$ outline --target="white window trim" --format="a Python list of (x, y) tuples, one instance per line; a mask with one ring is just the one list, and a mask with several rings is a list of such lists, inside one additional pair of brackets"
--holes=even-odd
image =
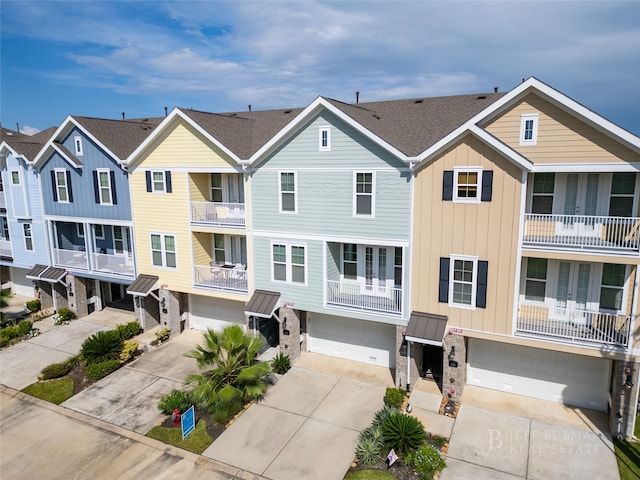
[[(151, 182), (151, 192), (154, 193), (159, 194), (163, 194), (167, 193), (166, 177), (165, 170), (150, 170)], [(162, 175), (162, 189), (156, 189), (154, 178), (154, 173), (161, 173)]]
[[(547, 259), (547, 265), (546, 276), (544, 280), (532, 278), (530, 280), (527, 274), (529, 261), (531, 257), (524, 258), (522, 263), (523, 281), (521, 288), (522, 293), (520, 301), (529, 304), (542, 306), (548, 304), (550, 286), (551, 284), (550, 273), (553, 260)], [(544, 281), (545, 285), (545, 295), (543, 300), (534, 300), (526, 298), (526, 288), (527, 280), (542, 282)]]
[[(331, 151), (331, 130), (330, 126), (320, 126), (319, 129), (319, 151)], [(323, 133), (326, 132), (327, 142), (327, 146), (323, 145)]]
[[(481, 203), (482, 189), (482, 174), (483, 170), (482, 167), (477, 167), (454, 167), (453, 170), (454, 174), (453, 191), (452, 201), (456, 203)], [(477, 179), (477, 194), (475, 198), (463, 197), (458, 197), (458, 174), (463, 172), (474, 172), (478, 174)]]
[(622, 287), (622, 291), (621, 310), (612, 310), (604, 307), (600, 307), (599, 303), (600, 299), (600, 293), (603, 286), (602, 281), (602, 276), (604, 265), (600, 263), (599, 268), (596, 272), (599, 278), (598, 287), (598, 310), (607, 313), (614, 313), (620, 315), (626, 315), (626, 307), (628, 303), (628, 289), (627, 287), (630, 276), (629, 265), (625, 265), (625, 281)]
[[(476, 310), (477, 279), (478, 269), (478, 263), (479, 257), (475, 256), (455, 255), (453, 254), (449, 256), (450, 260), (449, 271), (449, 290), (448, 303), (450, 307), (471, 310)], [(467, 261), (473, 261), (473, 272), (471, 288), (471, 305), (456, 303), (453, 301), (454, 279), (454, 266), (456, 260)]]
[[(375, 218), (376, 208), (375, 210), (376, 200), (376, 171), (364, 171), (353, 171), (353, 197), (352, 201), (353, 205), (353, 212), (352, 210), (353, 217), (364, 218)], [(372, 190), (371, 194), (359, 193), (357, 191), (357, 174), (371, 174), (372, 178)], [(357, 214), (357, 199), (358, 195), (371, 195), (371, 214)]]
[[(307, 286), (308, 278), (308, 248), (306, 244), (272, 241), (270, 247), (270, 258), (271, 278), (272, 282), (280, 284), (286, 284), (300, 286)], [(304, 249), (304, 282), (294, 282), (292, 279), (292, 247), (299, 247)], [(273, 247), (276, 245), (281, 245), (285, 247), (286, 267), (286, 281), (275, 279), (274, 272)]]
[(75, 154), (77, 156), (83, 156), (83, 150), (82, 137), (78, 135), (73, 137)]
[[(76, 223), (76, 233), (78, 238), (84, 238), (85, 234), (84, 229), (84, 224), (82, 223)], [(81, 229), (82, 226), (82, 231)]]
[[(298, 214), (298, 197), (297, 172), (293, 171), (278, 171), (277, 182), (278, 180), (278, 195), (279, 209), (279, 213), (284, 214)], [(290, 192), (283, 192), (282, 189), (282, 181), (281, 183), (282, 174), (293, 174), (294, 184), (294, 188), (293, 192), (294, 198), (294, 211), (284, 211), (282, 207), (282, 193), (292, 193)]]
[[(69, 187), (67, 181), (67, 170), (63, 168), (54, 168), (54, 172), (56, 187), (56, 195), (58, 203), (69, 203)], [(67, 200), (61, 200), (60, 195), (61, 188), (65, 189)], [(63, 173), (64, 183), (62, 184), (58, 183), (58, 173)]]
[[(520, 138), (519, 145), (524, 146), (533, 145), (537, 145), (538, 124), (539, 120), (539, 116), (536, 112), (536, 114), (525, 114), (521, 115)], [(533, 120), (533, 125), (532, 138), (527, 140), (525, 138), (525, 130), (527, 120)]]
[[(95, 239), (100, 240), (104, 240), (105, 238), (105, 226), (101, 224), (94, 224), (94, 233)], [(100, 227), (102, 230), (102, 235), (97, 235), (96, 231), (96, 227)]]
[[(152, 268), (161, 269), (165, 269), (169, 270), (174, 271), (178, 269), (177, 236), (175, 233), (157, 232), (149, 232), (150, 258), (150, 263)], [(174, 241), (175, 250), (173, 252), (175, 256), (176, 267), (167, 266), (166, 259), (166, 237), (173, 237)], [(154, 252), (152, 240), (152, 235), (156, 235), (160, 236), (161, 242), (160, 248), (162, 263), (162, 265), (157, 265), (153, 263), (153, 252)]]
[[(10, 169), (9, 171), (10, 185), (13, 186), (18, 187), (22, 186), (22, 177), (20, 169)], [(13, 178), (14, 180), (13, 172), (17, 173), (18, 183), (14, 183)]]
[[(112, 206), (113, 204), (111, 178), (110, 169), (106, 168), (97, 168), (97, 173), (98, 181), (97, 179), (98, 194), (100, 202), (99, 205)], [(108, 183), (107, 187), (101, 187), (100, 178), (100, 173), (106, 173), (107, 175)], [(109, 195), (109, 202), (102, 202), (102, 188), (107, 188)]]
[[(28, 222), (24, 222), (26, 223), (23, 223), (23, 233), (25, 249), (27, 251), (33, 251), (34, 249), (33, 234), (33, 228), (32, 223)], [(31, 243), (31, 247), (30, 249), (27, 245), (27, 239), (30, 239)], [(27, 237), (27, 232), (25, 227), (28, 225), (29, 227), (29, 234)]]

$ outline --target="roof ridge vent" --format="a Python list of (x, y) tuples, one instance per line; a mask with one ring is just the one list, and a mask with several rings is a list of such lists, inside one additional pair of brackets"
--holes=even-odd
[(293, 111), (290, 109), (286, 110), (284, 110), (284, 114), (289, 114)]
[(416, 104), (420, 104), (423, 103), (423, 99), (417, 99), (413, 102)]
[(479, 100), (482, 100), (487, 98), (487, 96), (485, 95), (480, 95), (476, 98)]

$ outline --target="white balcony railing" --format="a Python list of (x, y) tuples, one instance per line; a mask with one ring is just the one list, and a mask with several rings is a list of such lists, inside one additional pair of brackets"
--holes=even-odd
[(382, 312), (392, 314), (402, 314), (402, 299), (403, 295), (402, 288), (397, 288), (382, 286), (369, 286), (356, 282), (350, 282), (327, 280), (327, 304), (365, 311), (378, 312)]
[(191, 223), (236, 226), (241, 227), (245, 226), (245, 203), (204, 202), (191, 202)]
[(8, 257), (12, 257), (12, 250), (11, 241), (3, 238), (4, 239), (0, 239), (0, 256)]
[(602, 252), (631, 253), (638, 254), (640, 250), (640, 218), (632, 217), (589, 216), (567, 215), (525, 214), (525, 229), (523, 241), (525, 246), (534, 247), (569, 248)]
[(124, 255), (108, 254), (98, 254), (94, 253), (91, 254), (92, 264), (92, 269), (99, 272), (105, 273), (132, 277), (134, 274), (134, 267), (132, 254), (128, 253)]
[(222, 266), (206, 266), (194, 265), (194, 285), (201, 287), (205, 287), (213, 289), (244, 292), (248, 292), (247, 270), (245, 266), (226, 265)]
[(53, 261), (55, 266), (66, 267), (83, 270), (88, 270), (88, 257), (86, 252), (82, 251), (62, 249), (53, 249)]
[(553, 337), (564, 340), (583, 344), (610, 345), (628, 347), (630, 335), (630, 316), (610, 314), (587, 310), (558, 308), (520, 303), (517, 322), (516, 333), (531, 334), (538, 336)]

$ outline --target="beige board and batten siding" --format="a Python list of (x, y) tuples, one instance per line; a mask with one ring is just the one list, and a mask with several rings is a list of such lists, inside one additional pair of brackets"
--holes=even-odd
[[(520, 102), (488, 123), (484, 128), (489, 132), (536, 164), (553, 163), (570, 163), (583, 164), (609, 162), (617, 163), (640, 162), (640, 154), (634, 152), (615, 140), (560, 108), (534, 94), (529, 94)], [(520, 146), (521, 115), (538, 114), (538, 128), (536, 145)]]
[[(133, 210), (136, 228), (135, 233), (139, 273), (159, 275), (161, 284), (166, 284), (170, 290), (238, 299), (239, 295), (214, 292), (204, 292), (193, 288), (193, 270), (194, 260), (205, 260), (206, 248), (194, 239), (194, 249), (192, 253), (192, 232), (190, 226), (190, 184), (188, 169), (225, 169), (236, 166), (236, 162), (226, 158), (223, 153), (201, 134), (181, 120), (170, 128), (147, 148), (144, 158), (136, 166), (130, 177)], [(152, 265), (150, 238), (152, 232), (174, 234), (176, 239), (177, 269), (161, 268)], [(151, 193), (146, 191), (146, 171), (152, 169), (171, 170), (172, 184), (172, 193)]]
[[(513, 290), (517, 284), (516, 274), (519, 219), (522, 187), (522, 170), (472, 135), (467, 135), (436, 159), (417, 171), (415, 183), (412, 284), (412, 310), (445, 315), (449, 317), (449, 326), (511, 335), (512, 331), (513, 301)], [(449, 307), (447, 303), (438, 303), (439, 271), (439, 259), (453, 254), (475, 256), (488, 262), (487, 308), (477, 308), (473, 310)], [(465, 166), (478, 167), (493, 171), (492, 201), (469, 204), (442, 200), (443, 171)]]

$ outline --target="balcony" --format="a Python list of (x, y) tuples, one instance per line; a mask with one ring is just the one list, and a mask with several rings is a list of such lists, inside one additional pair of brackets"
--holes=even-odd
[(12, 250), (11, 241), (6, 239), (0, 239), (0, 257), (12, 257)]
[(0, 191), (0, 208), (5, 209), (6, 209), (6, 203), (4, 191)]
[(86, 251), (62, 249), (53, 248), (53, 262), (55, 266), (64, 267), (82, 270), (88, 270), (88, 256)]
[(369, 312), (384, 313), (394, 315), (400, 315), (402, 312), (402, 301), (403, 293), (402, 288), (384, 287), (383, 286), (375, 287), (356, 282), (350, 282), (327, 280), (327, 304), (333, 306), (345, 307), (351, 309)]
[(191, 202), (191, 224), (239, 227), (245, 227), (245, 203), (205, 202), (194, 202)]
[(248, 293), (247, 269), (245, 265), (234, 265), (227, 264), (219, 266), (217, 265), (209, 266), (194, 265), (194, 285), (200, 287), (208, 288), (214, 290), (227, 291), (241, 293)]
[(526, 248), (576, 249), (598, 253), (610, 253), (639, 255), (640, 251), (640, 218), (632, 217), (588, 216), (570, 215), (525, 214), (525, 232), (522, 245)]
[(124, 255), (91, 253), (91, 258), (93, 269), (94, 271), (108, 274), (121, 275), (127, 277), (133, 277), (135, 272), (134, 271), (133, 257), (131, 253)]
[(596, 311), (540, 306), (521, 303), (517, 320), (516, 333), (544, 337), (593, 346), (607, 345), (626, 348), (628, 347), (630, 336), (630, 317), (625, 315), (619, 315), (603, 313)]

